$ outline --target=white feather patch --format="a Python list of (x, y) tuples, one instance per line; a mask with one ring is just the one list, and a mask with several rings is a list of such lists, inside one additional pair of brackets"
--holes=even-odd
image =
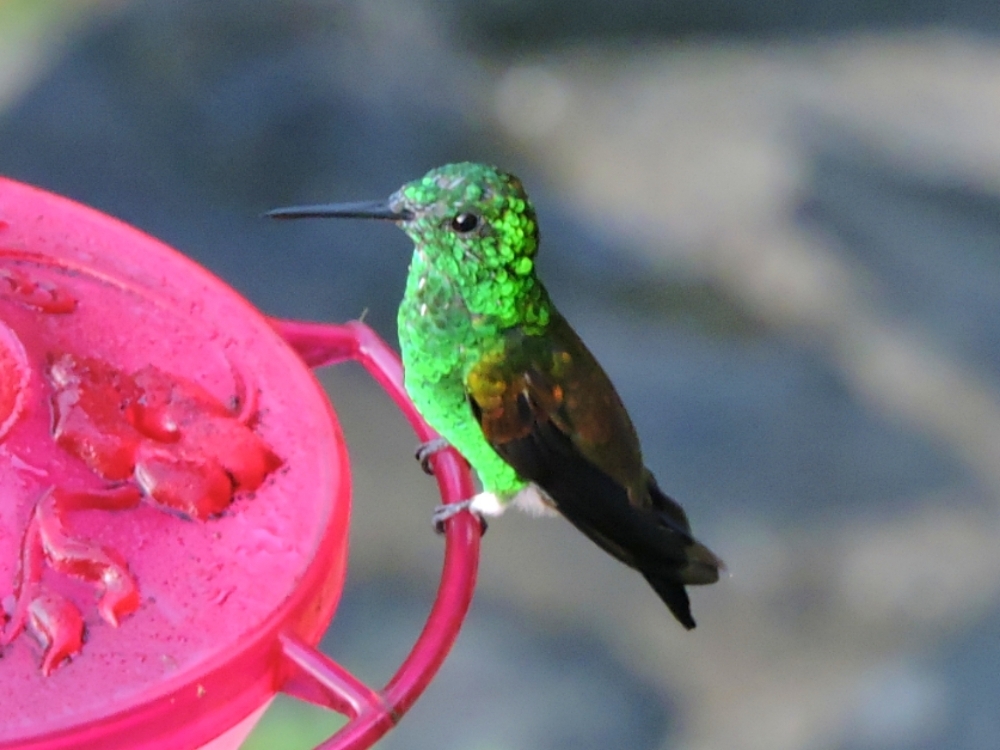
[(553, 503), (546, 493), (538, 485), (530, 484), (512, 496), (501, 499), (496, 493), (482, 491), (468, 500), (468, 508), (482, 516), (497, 517), (503, 514), (506, 509), (512, 505), (517, 507), (521, 511), (535, 517), (559, 515)]
[(559, 513), (555, 508), (552, 500), (541, 488), (534, 484), (530, 484), (512, 497), (512, 502), (522, 511), (534, 517), (555, 516)]

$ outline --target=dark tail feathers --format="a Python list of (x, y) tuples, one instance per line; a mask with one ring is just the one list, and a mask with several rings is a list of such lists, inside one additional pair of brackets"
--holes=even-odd
[(696, 628), (696, 623), (691, 614), (689, 598), (683, 585), (677, 583), (675, 572), (665, 575), (647, 571), (640, 571), (647, 581), (660, 597), (673, 615), (688, 631)]
[(682, 507), (662, 492), (648, 472), (650, 507), (637, 508), (632, 505), (624, 487), (588, 460), (551, 421), (537, 422), (531, 434), (495, 446), (499, 454), (524, 477), (533, 481), (546, 491), (564, 517), (608, 553), (640, 572), (683, 626), (689, 630), (695, 627), (685, 586), (708, 584), (717, 581), (722, 562), (710, 551), (692, 537), (688, 521)]

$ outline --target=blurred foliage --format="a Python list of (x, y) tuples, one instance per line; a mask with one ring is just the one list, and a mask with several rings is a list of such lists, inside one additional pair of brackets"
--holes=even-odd
[(242, 746), (242, 750), (306, 750), (314, 747), (329, 737), (346, 723), (344, 717), (331, 711), (279, 694), (272, 703), (258, 724)]

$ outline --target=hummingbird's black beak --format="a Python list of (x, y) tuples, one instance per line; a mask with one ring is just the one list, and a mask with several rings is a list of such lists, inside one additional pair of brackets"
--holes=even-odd
[(384, 201), (359, 202), (288, 207), (275, 209), (267, 212), (263, 216), (278, 219), (314, 218), (334, 217), (375, 219), (393, 221), (405, 221), (412, 218), (412, 213), (406, 210), (398, 211), (393, 209)]

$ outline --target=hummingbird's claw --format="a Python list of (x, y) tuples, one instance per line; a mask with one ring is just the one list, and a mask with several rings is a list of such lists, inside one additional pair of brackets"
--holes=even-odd
[(434, 472), (433, 468), (430, 462), (431, 457), (438, 452), (449, 447), (449, 443), (445, 438), (439, 437), (419, 444), (415, 453), (415, 457), (419, 462), (424, 473), (433, 476)]
[(432, 519), (436, 534), (443, 534), (445, 531), (445, 524), (451, 518), (461, 512), (467, 510), (471, 513), (479, 520), (481, 532), (484, 536), (488, 528), (488, 524), (484, 516), (477, 512), (471, 509), (473, 498), (462, 502), (440, 505), (435, 508)]

